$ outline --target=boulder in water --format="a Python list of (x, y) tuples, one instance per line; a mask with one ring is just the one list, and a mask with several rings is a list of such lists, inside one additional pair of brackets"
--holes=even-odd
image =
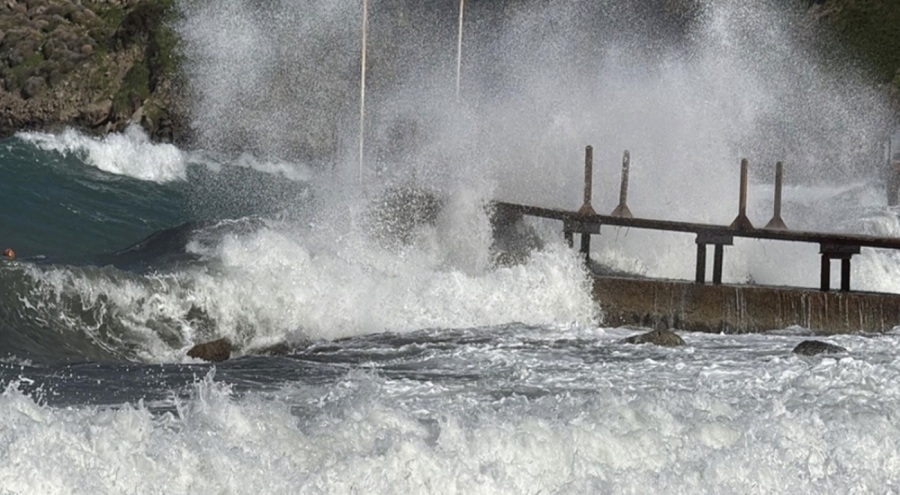
[(823, 353), (837, 353), (846, 352), (847, 350), (843, 347), (816, 340), (805, 340), (797, 345), (793, 350), (793, 353), (807, 356), (811, 356)]
[(652, 344), (669, 347), (683, 346), (685, 343), (683, 339), (673, 331), (659, 329), (649, 332), (629, 337), (622, 340), (623, 343), (636, 344)]
[(211, 362), (221, 362), (229, 359), (233, 348), (232, 344), (225, 338), (195, 345), (187, 353), (189, 357), (201, 359)]

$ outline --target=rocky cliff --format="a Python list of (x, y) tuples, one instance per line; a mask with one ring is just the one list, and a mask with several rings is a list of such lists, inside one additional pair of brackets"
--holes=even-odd
[(52, 129), (64, 126), (72, 126), (89, 132), (102, 133), (122, 130), (132, 122), (140, 123), (155, 139), (163, 141), (184, 141), (187, 118), (187, 91), (179, 81), (176, 37), (168, 22), (174, 15), (173, 0), (0, 0), (0, 137), (25, 129)]

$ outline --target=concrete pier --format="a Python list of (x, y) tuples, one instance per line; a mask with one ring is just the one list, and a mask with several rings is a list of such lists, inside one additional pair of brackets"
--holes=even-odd
[[(833, 232), (790, 231), (781, 217), (781, 195), (784, 166), (781, 162), (776, 163), (776, 179), (773, 217), (763, 229), (755, 228), (747, 217), (748, 159), (742, 159), (738, 215), (730, 226), (634, 217), (626, 205), (630, 162), (630, 152), (625, 151), (619, 205), (610, 215), (596, 214), (591, 204), (592, 195), (593, 148), (587, 145), (585, 156), (585, 185), (583, 207), (575, 211), (496, 201), (491, 205), (501, 218), (517, 218), (525, 215), (561, 221), (563, 236), (571, 248), (576, 233), (581, 235), (581, 252), (587, 264), (591, 263), (590, 251), (591, 235), (601, 235), (602, 226), (634, 228), (696, 235), (696, 276), (693, 282), (594, 275), (593, 295), (605, 314), (604, 324), (608, 326), (633, 325), (661, 329), (737, 333), (762, 332), (800, 326), (827, 334), (846, 333), (887, 332), (900, 325), (900, 294), (853, 291), (851, 285), (851, 258), (861, 253), (861, 248), (900, 250), (900, 237), (884, 237)], [(735, 237), (754, 239), (818, 244), (821, 261), (819, 289), (723, 284), (722, 275), (725, 246), (733, 246)], [(831, 290), (831, 260), (841, 260), (840, 292)], [(714, 245), (712, 284), (706, 284), (707, 246)], [(892, 195), (900, 194), (900, 166)]]
[(827, 334), (881, 332), (889, 331), (900, 324), (900, 294), (825, 291), (790, 287), (770, 287), (739, 285), (710, 285), (682, 281), (595, 276), (593, 283), (593, 295), (604, 313), (604, 326), (632, 325), (652, 328), (677, 329), (692, 331), (738, 333), (764, 332), (797, 325)]

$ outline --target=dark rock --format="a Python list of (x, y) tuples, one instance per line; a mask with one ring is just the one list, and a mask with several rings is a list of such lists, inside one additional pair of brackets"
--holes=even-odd
[(672, 347), (681, 346), (685, 345), (684, 340), (677, 334), (670, 330), (662, 330), (661, 329), (629, 337), (622, 340), (623, 343), (636, 344), (653, 344), (661, 346)]
[(820, 341), (812, 340), (805, 340), (799, 344), (793, 349), (793, 353), (807, 356), (811, 356), (823, 353), (836, 353), (847, 352), (846, 348)]
[(214, 341), (198, 344), (191, 348), (187, 354), (190, 357), (196, 358), (212, 362), (221, 362), (229, 359), (233, 348), (230, 342), (225, 337)]
[(85, 108), (82, 112), (82, 120), (87, 123), (91, 127), (97, 127), (107, 122), (110, 116), (112, 108), (112, 101), (108, 99), (95, 103)]
[(489, 212), (492, 229), (493, 239), (491, 247), (492, 258), (495, 266), (509, 266), (526, 262), (532, 252), (543, 248), (543, 243), (536, 231), (524, 221), (523, 215), (517, 211), (497, 205)]
[(44, 78), (36, 76), (33, 76), (28, 78), (24, 85), (21, 93), (23, 98), (27, 100), (36, 96), (42, 91), (46, 84)]

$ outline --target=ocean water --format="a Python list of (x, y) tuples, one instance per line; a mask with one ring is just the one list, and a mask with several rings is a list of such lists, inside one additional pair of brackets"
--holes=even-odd
[[(17, 248), (19, 259), (0, 265), (3, 294), (0, 309), (0, 409), (0, 493), (697, 493), (895, 492), (899, 467), (900, 343), (896, 334), (834, 336), (827, 340), (849, 349), (845, 354), (812, 358), (793, 356), (791, 349), (815, 329), (789, 328), (758, 335), (683, 334), (688, 346), (671, 350), (618, 342), (641, 329), (603, 327), (602, 302), (589, 299), (587, 270), (554, 228), (534, 224), (546, 244), (520, 265), (496, 267), (476, 259), (485, 246), (484, 210), (455, 197), (459, 207), (413, 233), (412, 243), (398, 248), (354, 223), (328, 221), (335, 213), (306, 197), (290, 216), (261, 207), (258, 214), (215, 220), (196, 203), (200, 196), (186, 180), (238, 168), (260, 180), (275, 175), (293, 184), (299, 198), (317, 181), (309, 170), (297, 169), (292, 180), (267, 164), (244, 159), (210, 168), (210, 158), (149, 141), (137, 130), (99, 140), (72, 132), (56, 135), (22, 133), (2, 143), (4, 244)], [(225, 335), (238, 347), (234, 359), (214, 365), (185, 356), (191, 345)], [(598, 245), (594, 260), (626, 269), (611, 240)], [(871, 253), (869, 262), (886, 269), (875, 277), (891, 277), (891, 253)], [(890, 228), (897, 222), (889, 208), (860, 211)], [(475, 255), (459, 258), (449, 236), (465, 237)], [(127, 157), (133, 169), (115, 168), (118, 157)], [(288, 351), (272, 355), (264, 350), (279, 343)], [(833, 188), (831, 199), (847, 194), (843, 188)]]
[[(602, 302), (590, 298), (591, 274), (552, 221), (527, 220), (518, 263), (500, 263), (488, 205), (495, 199), (574, 209), (581, 205), (582, 147), (595, 146), (594, 206), (601, 212), (616, 206), (620, 153), (628, 147), (632, 157), (630, 208), (637, 216), (728, 224), (736, 213), (738, 159), (747, 155), (753, 164), (749, 211), (753, 224), (764, 224), (772, 213), (771, 158), (787, 162), (783, 217), (791, 228), (900, 236), (900, 211), (886, 206), (878, 172), (882, 101), (857, 73), (826, 74), (789, 34), (792, 17), (764, 2), (699, 2), (705, 10), (670, 44), (626, 2), (519, 2), (471, 5), (460, 97), (452, 92), (453, 57), (434, 64), (443, 43), (457, 47), (441, 8), (416, 10), (397, 25), (373, 2), (372, 94), (363, 164), (357, 163), (357, 102), (344, 48), (357, 48), (358, 9), (350, 2), (278, 2), (263, 12), (250, 0), (183, 2), (180, 29), (196, 97), (191, 148), (151, 142), (137, 126), (99, 139), (70, 130), (52, 134), (25, 131), (0, 142), (0, 247), (16, 249), (17, 259), (0, 263), (0, 494), (582, 493), (900, 493), (900, 333), (828, 336), (848, 352), (803, 358), (790, 351), (817, 330), (791, 326), (749, 336), (682, 332), (687, 346), (673, 349), (620, 343), (642, 329), (605, 326)], [(689, 236), (607, 228), (592, 241), (592, 262), (636, 276), (693, 279), (695, 245)], [(740, 240), (725, 251), (725, 281), (815, 287), (820, 264), (816, 246)], [(854, 260), (854, 289), (900, 292), (900, 261), (896, 253), (865, 249)], [(439, 200), (439, 208), (415, 210), (428, 221), (410, 222), (383, 198), (410, 184)], [(223, 337), (235, 344), (233, 359), (213, 365), (187, 356), (192, 345)], [(414, 195), (398, 209), (430, 203)]]

